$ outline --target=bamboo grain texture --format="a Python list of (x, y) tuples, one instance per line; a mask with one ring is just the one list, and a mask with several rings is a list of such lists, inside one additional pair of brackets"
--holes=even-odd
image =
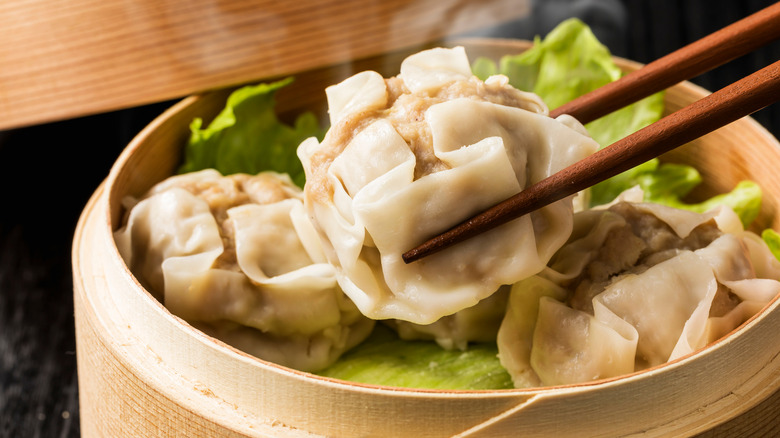
[(171, 0), (147, 1), (57, 0), (8, 0), (0, 4), (0, 130), (26, 126), (173, 99), (196, 93), (294, 73), (406, 48), (421, 46), (451, 35), (496, 25), (528, 14), (529, 1), (494, 0), (471, 2), (464, 0), (384, 0), (380, 2), (318, 0), (280, 2), (268, 0)]

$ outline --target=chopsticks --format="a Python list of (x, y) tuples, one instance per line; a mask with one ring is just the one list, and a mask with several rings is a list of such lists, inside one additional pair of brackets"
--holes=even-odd
[[(780, 100), (780, 60), (650, 125), (547, 178), (403, 254), (403, 261), (410, 263), (494, 228), (578, 192), (660, 155), (775, 102)], [(660, 59), (625, 77), (561, 107), (550, 115), (570, 114), (586, 123), (676, 83), (711, 69), (780, 37), (780, 2), (771, 6)]]

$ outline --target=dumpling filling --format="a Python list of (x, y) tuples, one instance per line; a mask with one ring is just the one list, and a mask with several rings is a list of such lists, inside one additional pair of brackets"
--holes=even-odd
[(494, 76), (483, 82), (473, 76), (463, 48), (429, 50), (411, 56), (402, 63), (399, 76), (385, 80), (376, 72), (362, 72), (326, 90), (332, 126), (322, 143), (310, 138), (297, 149), (306, 173), (305, 205), (323, 241), (326, 257), (336, 268), (339, 284), (364, 314), (374, 319), (395, 319), (427, 325), (463, 309), (469, 308), (496, 292), (501, 285), (514, 283), (539, 272), (572, 231), (572, 203), (570, 197), (455, 247), (407, 266), (400, 256), (414, 246), (594, 152), (598, 147), (579, 123), (567, 116), (557, 120), (547, 117), (547, 108), (537, 96), (510, 87), (505, 76)]
[(375, 322), (363, 316), (338, 286), (332, 266), (326, 262), (316, 234), (303, 209), (302, 193), (286, 175), (268, 172), (252, 176), (243, 174), (223, 176), (213, 169), (168, 178), (155, 186), (142, 199), (128, 199), (126, 203), (129, 210), (126, 225), (114, 234), (121, 255), (141, 283), (161, 300), (170, 311), (205, 332), (252, 355), (300, 370), (315, 371), (330, 365), (344, 352), (364, 340), (371, 332)]
[(595, 209), (575, 214), (574, 230), (569, 241), (553, 257), (547, 269), (513, 286), (507, 311), (497, 338), (501, 363), (510, 372), (516, 387), (571, 384), (623, 375), (674, 360), (701, 348), (728, 333), (758, 311), (780, 291), (780, 265), (759, 237), (744, 230), (735, 214), (725, 207), (702, 215), (659, 205), (620, 201), (606, 209)]

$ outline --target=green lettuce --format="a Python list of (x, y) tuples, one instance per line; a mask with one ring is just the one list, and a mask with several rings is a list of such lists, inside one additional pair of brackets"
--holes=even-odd
[[(485, 58), (477, 58), (472, 67), (474, 74), (484, 80), (492, 74), (502, 74), (508, 77), (510, 84), (519, 89), (538, 94), (551, 110), (621, 77), (623, 73), (613, 60), (610, 52), (595, 36), (587, 25), (575, 17), (561, 23), (543, 39), (536, 37), (532, 48), (520, 55), (508, 55), (501, 58), (498, 65)], [(663, 93), (657, 93), (601, 118), (586, 125), (591, 135), (603, 148), (624, 137), (660, 119), (664, 108)]]
[(767, 229), (763, 231), (761, 236), (767, 245), (774, 256), (780, 261), (780, 233), (772, 229)]
[(513, 387), (511, 377), (501, 365), (497, 357), (497, 348), (495, 343), (485, 343), (473, 344), (465, 351), (443, 349), (432, 341), (408, 341), (402, 340), (388, 328), (378, 324), (371, 336), (364, 342), (345, 354), (336, 363), (317, 374), (327, 377), (367, 384), (412, 388), (477, 390), (482, 389), (509, 389)]
[[(512, 55), (501, 58), (498, 65), (489, 59), (479, 58), (473, 64), (474, 74), (483, 79), (493, 74), (505, 74), (512, 85), (519, 89), (537, 93), (551, 110), (621, 77), (621, 69), (613, 62), (610, 51), (598, 41), (586, 24), (577, 19), (569, 19), (559, 25), (542, 40), (537, 37), (532, 48), (519, 55)], [(742, 181), (732, 192), (714, 197), (703, 202), (690, 204), (682, 201), (702, 180), (694, 167), (674, 164), (660, 164), (659, 159), (653, 159), (590, 188), (590, 206), (608, 203), (625, 190), (638, 185), (645, 191), (645, 201), (701, 212), (722, 204), (732, 207), (746, 226), (757, 217), (761, 204), (761, 190), (754, 182)], [(585, 125), (589, 133), (601, 146), (605, 147), (660, 119), (664, 110), (663, 93), (657, 93)]]
[(696, 203), (688, 203), (683, 200), (692, 190), (702, 182), (701, 176), (695, 168), (685, 165), (670, 163), (661, 164), (655, 159), (636, 168), (630, 173), (621, 174), (602, 184), (602, 191), (591, 191), (591, 205), (597, 205), (606, 203), (612, 200), (623, 191), (635, 186), (639, 186), (643, 189), (645, 201), (693, 211), (702, 213), (721, 205), (725, 205), (734, 210), (745, 227), (752, 223), (760, 212), (762, 201), (762, 191), (758, 184), (751, 181), (743, 181), (737, 184), (732, 191), (712, 197), (702, 202)]
[(730, 192), (718, 195), (699, 203), (693, 203), (691, 204), (683, 202), (678, 194), (672, 194), (657, 197), (653, 196), (645, 197), (648, 201), (697, 212), (702, 213), (721, 205), (728, 206), (736, 212), (745, 228), (752, 223), (760, 212), (762, 199), (762, 192), (758, 184), (751, 181), (742, 181), (736, 185), (734, 189)]
[(302, 187), (305, 180), (302, 166), (296, 154), (297, 146), (305, 139), (313, 136), (321, 137), (323, 132), (316, 117), (308, 111), (297, 117), (292, 127), (282, 122), (276, 116), (274, 95), (281, 88), (292, 82), (293, 78), (288, 78), (280, 81), (249, 86), (238, 89), (229, 96), (226, 106), (206, 128), (202, 128), (203, 122), (199, 117), (190, 124), (191, 136), (185, 149), (185, 159), (178, 172), (183, 173), (209, 168), (215, 168), (223, 174), (245, 173), (252, 174), (267, 170), (288, 173), (296, 184)]

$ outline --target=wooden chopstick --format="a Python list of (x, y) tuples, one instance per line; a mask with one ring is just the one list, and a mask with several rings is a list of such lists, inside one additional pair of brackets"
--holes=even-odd
[(649, 160), (703, 135), (780, 100), (780, 60), (769, 66), (702, 99), (691, 104), (541, 181), (442, 234), (403, 254), (404, 262), (410, 263), (503, 224), (577, 192)]
[(780, 1), (650, 63), (640, 69), (628, 74), (619, 80), (605, 85), (551, 111), (551, 117), (555, 118), (562, 114), (569, 114), (585, 124), (684, 80), (690, 79), (757, 49), (775, 40), (780, 38)]

